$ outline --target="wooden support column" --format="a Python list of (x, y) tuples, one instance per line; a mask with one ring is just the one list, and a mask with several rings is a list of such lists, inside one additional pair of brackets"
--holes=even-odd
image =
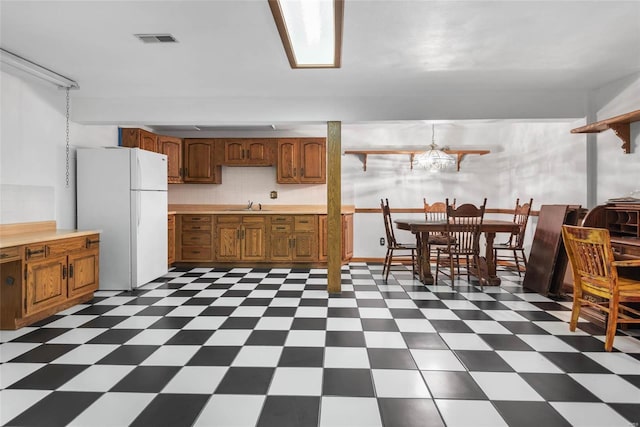
[(328, 271), (328, 293), (341, 293), (341, 246), (342, 238), (341, 209), (341, 122), (337, 121), (331, 121), (327, 123), (327, 197), (327, 226), (328, 232), (327, 239), (328, 243), (327, 252), (328, 261), (327, 265)]

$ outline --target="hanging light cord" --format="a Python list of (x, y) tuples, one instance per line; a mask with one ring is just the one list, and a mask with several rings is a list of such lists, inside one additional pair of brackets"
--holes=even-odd
[(70, 167), (70, 153), (69, 132), (69, 128), (70, 106), (70, 89), (68, 86), (66, 89), (66, 130), (65, 128), (66, 136), (66, 188), (69, 188), (70, 182), (70, 175), (69, 171)]

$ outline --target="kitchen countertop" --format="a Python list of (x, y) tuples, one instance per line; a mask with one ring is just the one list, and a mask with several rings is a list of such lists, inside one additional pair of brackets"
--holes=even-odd
[(6, 235), (0, 234), (0, 249), (17, 246), (47, 241), (57, 240), (70, 238), (87, 236), (100, 233), (100, 230), (77, 230), (71, 229), (67, 230), (63, 229), (56, 229), (54, 230), (47, 230), (28, 232)]
[[(243, 215), (248, 214), (285, 214), (289, 215), (310, 214), (326, 214), (327, 210), (326, 205), (262, 205), (262, 210), (259, 209), (258, 203), (254, 203), (253, 209), (249, 210), (244, 207), (247, 205), (229, 205), (179, 204), (169, 205), (168, 214), (232, 214), (236, 215), (241, 214)], [(352, 214), (356, 211), (354, 205), (343, 205), (341, 209), (342, 214)]]

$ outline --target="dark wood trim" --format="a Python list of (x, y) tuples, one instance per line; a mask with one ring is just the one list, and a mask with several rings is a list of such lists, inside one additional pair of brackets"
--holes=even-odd
[[(392, 208), (391, 211), (393, 213), (424, 213), (424, 208)], [(513, 215), (513, 209), (490, 208), (486, 208), (484, 213), (501, 214), (506, 214)], [(355, 207), (355, 213), (368, 213), (381, 214), (381, 208), (359, 208)], [(531, 209), (530, 216), (538, 216), (539, 212)]]
[(341, 293), (342, 228), (341, 205), (341, 122), (337, 121), (329, 121), (327, 125), (327, 228), (327, 263), (328, 273), (327, 280), (329, 293)]
[(623, 151), (627, 154), (631, 153), (630, 123), (640, 121), (640, 110), (636, 110), (634, 111), (617, 116), (599, 121), (580, 127), (572, 129), (570, 133), (597, 133), (611, 129), (620, 138), (623, 143), (622, 147)]

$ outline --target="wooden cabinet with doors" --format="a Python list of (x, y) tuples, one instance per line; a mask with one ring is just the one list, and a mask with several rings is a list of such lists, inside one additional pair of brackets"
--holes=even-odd
[(318, 234), (317, 215), (272, 215), (270, 218), (270, 233), (269, 256), (269, 261), (292, 261), (301, 262), (305, 261), (312, 262), (317, 261), (318, 257)]
[(221, 167), (218, 163), (217, 146), (215, 139), (185, 139), (183, 143), (184, 145), (184, 172), (183, 179), (185, 183), (198, 183), (221, 184)]
[(274, 156), (275, 140), (271, 139), (263, 139), (259, 138), (243, 139), (238, 138), (236, 139), (228, 139), (224, 140), (224, 158), (223, 165), (228, 166), (272, 166), (275, 162)]
[(176, 244), (175, 237), (176, 233), (175, 218), (175, 214), (169, 214), (168, 217), (168, 241), (167, 239), (168, 245), (168, 257), (167, 262), (170, 267), (175, 261), (175, 242)]
[(183, 183), (183, 175), (184, 171), (183, 166), (183, 143), (181, 138), (160, 135), (157, 137), (158, 143), (158, 151), (163, 154), (167, 155), (167, 173), (168, 183)]
[(266, 261), (266, 243), (267, 239), (266, 224), (266, 218), (262, 215), (218, 215), (216, 219), (216, 225), (215, 242), (216, 246), (215, 257), (216, 261), (223, 262), (250, 261), (258, 262), (262, 261)]
[[(341, 214), (342, 234), (342, 241), (341, 245), (342, 251), (341, 255), (343, 263), (349, 261), (353, 256), (353, 214)], [(319, 261), (327, 261), (327, 251), (328, 247), (327, 234), (328, 236), (327, 227), (327, 215), (319, 215)]]
[(158, 152), (158, 138), (156, 134), (139, 128), (121, 128), (121, 142), (123, 147), (138, 148), (149, 151)]
[(177, 223), (176, 228), (178, 232), (176, 243), (178, 261), (193, 262), (209, 261), (213, 260), (213, 215), (194, 214), (192, 215), (177, 215)]
[(277, 182), (283, 184), (322, 184), (326, 183), (326, 140), (323, 138), (280, 138), (277, 144)]

